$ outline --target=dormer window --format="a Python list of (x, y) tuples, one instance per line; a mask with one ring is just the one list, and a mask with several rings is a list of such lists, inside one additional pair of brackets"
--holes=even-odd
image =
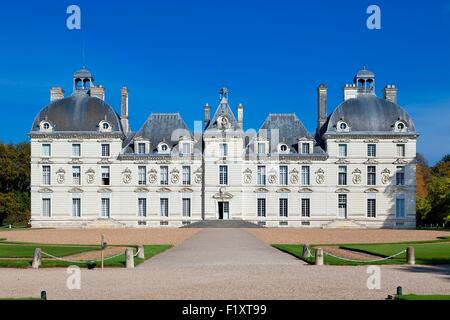
[(304, 143), (301, 143), (301, 154), (306, 155), (310, 154), (310, 143), (306, 142), (302, 142)]
[(181, 154), (186, 155), (190, 155), (192, 153), (191, 148), (191, 143), (189, 142), (182, 142), (181, 145)]
[(47, 132), (51, 132), (53, 129), (52, 124), (51, 126), (50, 122), (46, 121), (42, 121), (39, 126), (40, 127), (40, 131)]
[(145, 143), (138, 143), (138, 154), (145, 154), (146, 152), (146, 148)]
[(278, 150), (279, 148), (279, 153), (281, 153), (285, 154), (289, 152), (289, 148), (288, 145), (284, 144), (280, 144)]
[(261, 156), (265, 155), (266, 153), (266, 143), (264, 142), (257, 142), (257, 154)]
[(348, 132), (350, 131), (350, 127), (349, 126), (345, 121), (342, 120), (338, 122), (336, 127), (338, 132)]
[(168, 154), (170, 151), (169, 146), (165, 143), (160, 143), (158, 147), (158, 152), (162, 154)]
[(401, 121), (397, 121), (394, 127), (396, 133), (397, 132), (407, 132), (408, 129), (405, 123), (406, 122)]
[(99, 130), (102, 132), (111, 132), (112, 128), (111, 124), (109, 122), (105, 121), (101, 121), (99, 124)]

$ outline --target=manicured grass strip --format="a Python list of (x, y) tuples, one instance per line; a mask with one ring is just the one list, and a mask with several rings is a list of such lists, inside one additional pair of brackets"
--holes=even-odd
[[(404, 258), (403, 261), (401, 261), (394, 259), (385, 260), (377, 262), (352, 262), (346, 261), (332, 257), (328, 255), (325, 255), (324, 260), (324, 264), (328, 265), (339, 266), (350, 266), (373, 265), (384, 265), (401, 264), (406, 262)], [(312, 256), (308, 258), (302, 258), (303, 246), (301, 245), (294, 245), (278, 244), (274, 244), (273, 247), (279, 249), (279, 250), (292, 255), (310, 264), (315, 264), (315, 251), (316, 251), (315, 247), (311, 247), (311, 252)]]
[[(404, 250), (411, 246), (415, 248), (416, 264), (450, 264), (450, 243), (426, 243), (418, 244), (407, 243), (403, 244), (375, 244), (353, 245), (345, 245), (340, 247), (344, 249), (367, 253), (383, 257), (387, 257)], [(406, 254), (402, 254), (401, 256), (395, 258), (394, 260), (402, 261), (405, 262), (406, 258)]]
[(100, 249), (99, 246), (63, 246), (41, 245), (37, 244), (33, 245), (24, 245), (12, 244), (1, 242), (0, 245), (0, 258), (32, 258), (34, 254), (36, 248), (41, 248), (45, 252), (52, 255), (60, 257), (68, 256), (81, 253)]
[(21, 260), (7, 259), (0, 259), (0, 268), (27, 268), (31, 267), (32, 261), (32, 260), (25, 259)]
[(407, 301), (439, 301), (450, 300), (450, 295), (419, 295), (412, 294), (408, 295), (396, 296), (396, 300)]

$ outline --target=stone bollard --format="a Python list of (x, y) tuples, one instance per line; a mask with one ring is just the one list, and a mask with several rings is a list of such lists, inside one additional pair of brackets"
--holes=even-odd
[(145, 259), (145, 254), (144, 247), (145, 246), (142, 245), (138, 246), (138, 258), (143, 259)]
[(414, 247), (411, 246), (407, 248), (407, 261), (408, 265), (415, 265), (415, 251)]
[(126, 257), (126, 268), (134, 268), (134, 257), (133, 250), (131, 248), (127, 248), (125, 253)]
[(32, 267), (33, 269), (37, 269), (41, 266), (42, 254), (41, 250), (40, 248), (36, 248), (34, 254), (34, 255), (32, 263)]
[(316, 249), (315, 260), (315, 265), (318, 266), (323, 266), (324, 264), (324, 256), (323, 249), (319, 248)]
[(303, 251), (302, 256), (303, 258), (307, 258), (311, 257), (311, 251), (310, 246), (305, 244), (304, 246), (303, 244)]

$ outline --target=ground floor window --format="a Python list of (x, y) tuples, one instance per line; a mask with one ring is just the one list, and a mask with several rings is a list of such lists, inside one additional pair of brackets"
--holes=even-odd
[(405, 199), (403, 198), (397, 198), (396, 201), (396, 217), (399, 218), (405, 218), (406, 214), (405, 213)]
[(138, 201), (138, 216), (141, 217), (146, 217), (147, 215), (147, 199), (145, 198), (139, 198)]
[(182, 216), (185, 217), (191, 217), (191, 199), (189, 198), (183, 198), (182, 201)]
[(288, 199), (286, 198), (281, 198), (283, 199), (279, 199), (279, 209), (280, 217), (288, 217)]
[(110, 216), (110, 199), (108, 198), (102, 198), (101, 201), (101, 217), (105, 218), (109, 218)]
[(43, 198), (42, 201), (42, 216), (47, 217), (51, 217), (51, 199), (49, 198)]
[(302, 199), (301, 200), (301, 207), (302, 217), (310, 217), (310, 199), (308, 198), (304, 198)]
[(370, 218), (376, 218), (376, 199), (368, 199), (367, 202), (367, 217)]
[(73, 198), (72, 201), (72, 216), (75, 217), (81, 217), (81, 199), (79, 198)]
[(160, 201), (160, 213), (161, 217), (168, 217), (169, 215), (169, 199), (167, 198), (161, 198)]
[(266, 217), (266, 199), (264, 198), (260, 198), (258, 199), (257, 200), (257, 216), (260, 217)]

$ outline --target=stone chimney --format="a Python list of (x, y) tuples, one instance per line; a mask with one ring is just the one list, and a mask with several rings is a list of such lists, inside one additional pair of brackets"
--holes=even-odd
[(238, 109), (237, 107), (238, 119), (238, 123), (239, 127), (243, 130), (244, 107), (243, 104), (239, 104)]
[(325, 84), (321, 84), (318, 88), (317, 90), (318, 96), (318, 133), (320, 130), (325, 124), (327, 120), (327, 88)]
[(52, 87), (50, 90), (50, 101), (52, 102), (58, 100), (64, 99), (64, 97), (65, 91), (60, 87)]
[(128, 90), (126, 87), (122, 87), (121, 92), (121, 116), (120, 116), (122, 127), (125, 133), (127, 133), (130, 131), (128, 115)]
[(392, 102), (396, 104), (397, 103), (398, 91), (398, 90), (395, 85), (387, 85), (383, 90), (383, 92), (385, 100)]
[(104, 101), (105, 99), (105, 90), (103, 86), (101, 85), (97, 86), (92, 86), (90, 89), (90, 93), (91, 97), (94, 97)]
[(350, 99), (353, 99), (358, 97), (358, 89), (356, 84), (346, 84), (343, 90), (344, 94), (344, 101), (346, 101)]
[(209, 125), (210, 121), (211, 106), (210, 108), (209, 104), (205, 104), (204, 109), (204, 126), (205, 128)]

